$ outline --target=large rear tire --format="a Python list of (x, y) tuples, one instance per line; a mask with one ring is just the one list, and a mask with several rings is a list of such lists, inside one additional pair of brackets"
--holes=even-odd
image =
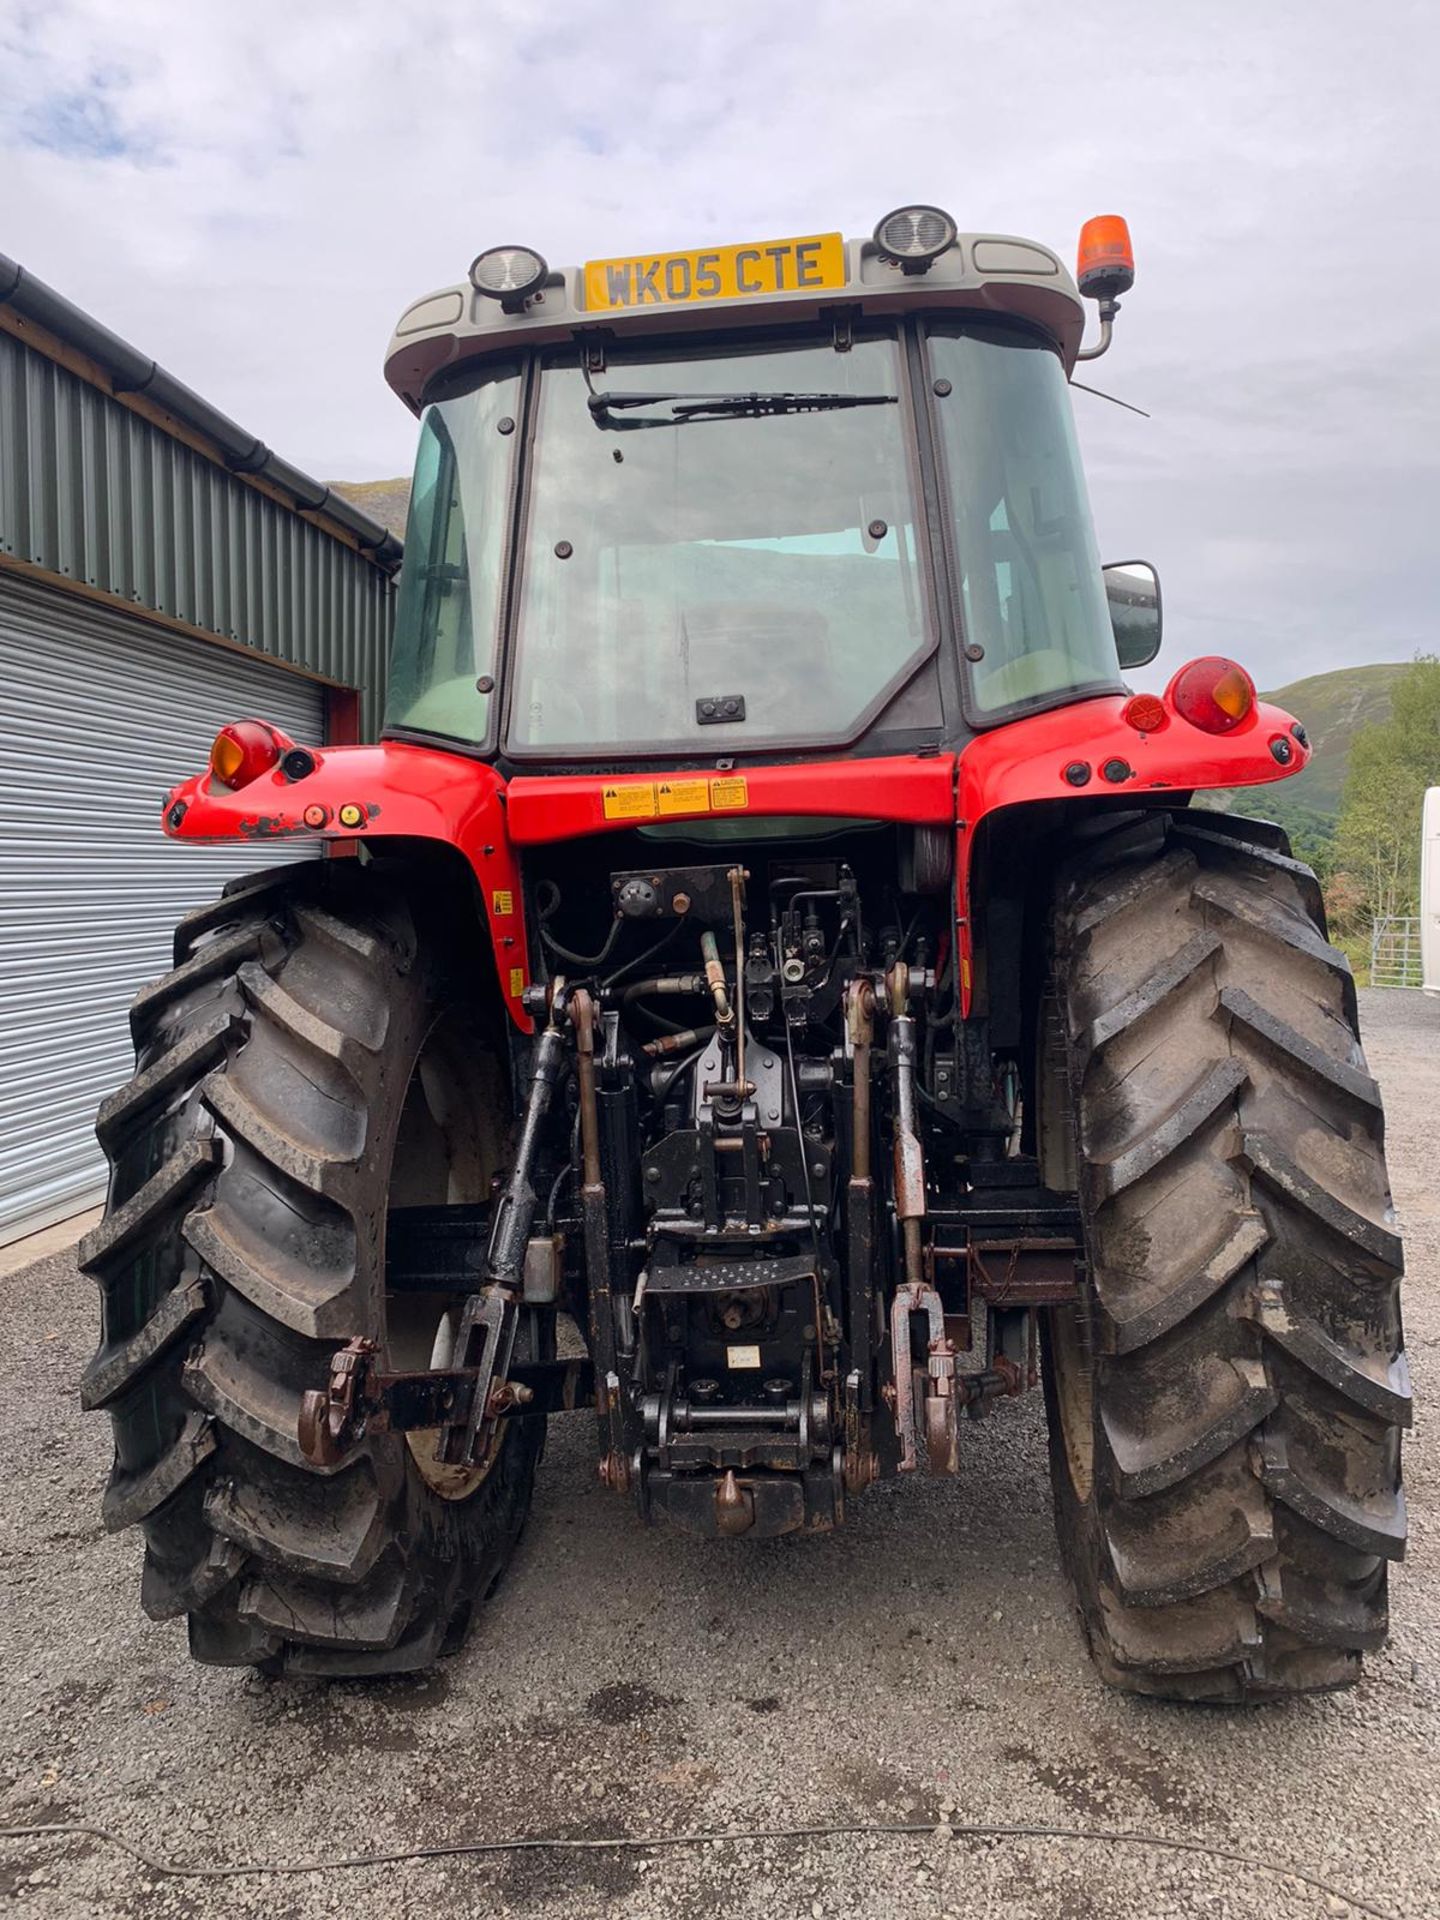
[(188, 1614), (191, 1651), (199, 1661), (332, 1675), (395, 1673), (420, 1668), (462, 1637), (470, 1607), (499, 1578), (526, 1515), (543, 1422), (512, 1424), (483, 1470), (459, 1478), (430, 1458), (424, 1437), (371, 1434), (335, 1470), (316, 1469), (298, 1450), (301, 1394), (326, 1383), (333, 1352), (356, 1334), (375, 1338), (396, 1365), (424, 1366), (443, 1301), (386, 1301), (384, 1241), (388, 1206), (485, 1200), (508, 1118), (493, 1024), (470, 999), (478, 967), (458, 967), (396, 882), (356, 862), (320, 862), (253, 876), (184, 920), (175, 937), (175, 970), (140, 993), (131, 1014), (137, 1074), (102, 1107), (97, 1130), (112, 1167), (107, 1215), (83, 1245), (82, 1263), (101, 1288), (103, 1335), (82, 1387), (84, 1404), (111, 1412), (116, 1454), (103, 1512), (111, 1529), (139, 1523), (146, 1541), (141, 1603), (154, 1619)]
[(1080, 1307), (1050, 1316), (1046, 1385), (1058, 1531), (1090, 1645), (1102, 1674), (1124, 1688), (1181, 1699), (1242, 1700), (1346, 1686), (1387, 1633), (1386, 1577), (1406, 1538), (1398, 1439), (1411, 1414), (1398, 1299), (1401, 1264), (1384, 1162), (1381, 1098), (1364, 1065), (1349, 965), (1326, 941), (1319, 888), (1277, 828), (1197, 810), (1105, 825), (1063, 876), (1054, 923), (1054, 978), (1039, 1097), (1068, 1101), (1070, 1126), (1041, 1123), (1041, 1140), (1072, 1140), (1090, 1272)]

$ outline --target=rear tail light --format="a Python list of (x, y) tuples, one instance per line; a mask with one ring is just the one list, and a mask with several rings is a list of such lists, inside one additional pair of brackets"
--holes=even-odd
[(212, 783), (233, 791), (245, 786), (276, 765), (281, 757), (282, 747), (273, 730), (263, 722), (246, 720), (223, 727), (213, 741), (210, 756), (210, 770)]
[(1201, 730), (1214, 734), (1228, 733), (1248, 717), (1255, 704), (1256, 690), (1248, 673), (1236, 663), (1220, 656), (1206, 656), (1188, 664), (1177, 673), (1167, 691), (1168, 700), (1180, 716)]

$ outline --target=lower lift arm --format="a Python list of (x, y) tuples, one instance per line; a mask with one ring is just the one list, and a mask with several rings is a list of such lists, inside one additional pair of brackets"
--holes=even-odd
[(440, 1456), (449, 1464), (470, 1467), (484, 1458), (500, 1418), (520, 1412), (548, 1413), (579, 1404), (591, 1381), (589, 1363), (514, 1367), (514, 1352), (523, 1292), (525, 1260), (538, 1201), (533, 1177), (549, 1111), (566, 1069), (569, 1041), (562, 1022), (572, 1021), (580, 1044), (582, 1136), (584, 1140), (587, 1229), (597, 1200), (601, 1236), (604, 1229), (604, 1189), (600, 1184), (593, 1082), (593, 1011), (588, 995), (576, 991), (567, 1007), (559, 980), (550, 998), (550, 1017), (538, 1040), (515, 1160), (492, 1220), (483, 1285), (464, 1299), (450, 1369), (401, 1374), (382, 1372), (375, 1341), (357, 1338), (336, 1354), (327, 1388), (305, 1394), (298, 1423), (301, 1451), (317, 1465), (332, 1465), (370, 1429), (441, 1428)]

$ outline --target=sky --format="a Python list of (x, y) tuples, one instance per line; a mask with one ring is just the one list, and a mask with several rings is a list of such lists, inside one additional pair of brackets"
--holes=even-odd
[(308, 472), (329, 479), (374, 479), (409, 470), (416, 423), (382, 381), (381, 358), (395, 318), (420, 293), (462, 280), (475, 253), (494, 243), (532, 243), (552, 262), (827, 230), (863, 235), (895, 204), (937, 202), (964, 228), (1040, 239), (1068, 258), (1087, 215), (1123, 212), (1136, 242), (1137, 274), (1110, 353), (1079, 376), (1151, 413), (1148, 421), (1081, 392), (1074, 395), (1103, 557), (1153, 560), (1164, 580), (1167, 662), (1217, 650), (1240, 657), (1267, 687), (1324, 669), (1436, 650), (1440, 496), (1440, 112), (1440, 8), (1407, 0), (1211, 0), (1202, 8), (1075, 0), (809, 0), (811, 4), (494, 0), (299, 0), (0, 0), (0, 247)]

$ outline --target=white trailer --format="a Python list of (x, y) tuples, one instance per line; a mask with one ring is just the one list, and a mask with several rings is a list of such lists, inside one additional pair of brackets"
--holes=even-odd
[(1440, 786), (1429, 788), (1425, 797), (1422, 816), (1422, 848), (1420, 910), (1420, 929), (1423, 985), (1426, 992), (1440, 995)]

